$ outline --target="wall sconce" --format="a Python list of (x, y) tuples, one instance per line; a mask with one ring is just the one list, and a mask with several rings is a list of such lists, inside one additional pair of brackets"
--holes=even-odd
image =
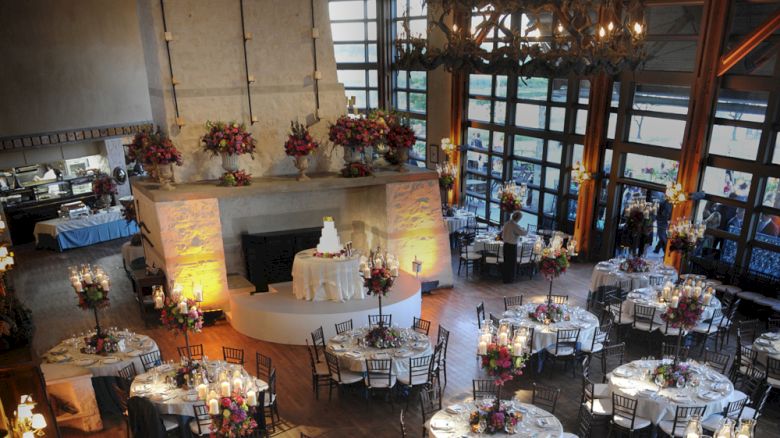
[(153, 292), (154, 308), (158, 310), (162, 309), (164, 306), (164, 295), (163, 288), (160, 284), (153, 287)]
[(18, 436), (22, 438), (32, 438), (45, 435), (45, 429), (47, 425), (45, 418), (42, 414), (34, 414), (33, 410), (35, 403), (30, 395), (22, 395), (15, 415), (15, 419), (13, 427), (14, 432), (14, 436)]
[(197, 284), (193, 285), (193, 295), (196, 302), (201, 303), (203, 302), (203, 289), (202, 284)]
[(423, 261), (417, 258), (416, 254), (412, 262), (413, 272), (415, 272), (417, 278), (419, 278), (419, 275), (422, 269), (422, 267)]
[(687, 194), (684, 192), (680, 183), (673, 184), (672, 182), (667, 182), (666, 186), (665, 197), (668, 203), (675, 205), (687, 201)]

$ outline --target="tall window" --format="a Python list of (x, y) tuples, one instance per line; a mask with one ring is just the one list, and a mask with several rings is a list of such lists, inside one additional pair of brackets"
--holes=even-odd
[[(427, 128), (426, 123), (427, 101), (427, 71), (417, 71), (392, 70), (391, 75), (392, 105), (393, 109), (407, 117), (415, 133), (417, 141), (410, 152), (410, 160), (421, 167), (425, 167)], [(400, 36), (404, 34), (404, 23), (408, 17), (409, 32), (416, 37), (427, 38), (427, 6), (422, 4), (422, 0), (394, 0), (392, 10), (392, 59), (396, 58), (394, 41)]]
[(362, 112), (380, 107), (379, 80), (377, 1), (373, 0), (329, 0), (329, 9), (338, 79), (344, 85), (347, 99), (354, 98), (356, 107)]

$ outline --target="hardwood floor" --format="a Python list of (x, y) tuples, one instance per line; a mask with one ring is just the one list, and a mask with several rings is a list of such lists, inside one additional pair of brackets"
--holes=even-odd
[[(183, 340), (160, 327), (144, 328), (128, 280), (125, 276), (119, 251), (122, 241), (114, 241), (61, 253), (35, 250), (32, 246), (17, 247), (17, 266), (12, 275), (18, 296), (32, 308), (36, 327), (34, 347), (40, 354), (63, 338), (92, 327), (91, 315), (80, 310), (66, 276), (67, 266), (83, 263), (100, 264), (112, 277), (111, 308), (101, 312), (101, 325), (125, 327), (154, 337), (166, 358), (176, 358), (176, 347), (183, 344)], [(257, 341), (238, 333), (223, 321), (191, 337), (191, 342), (203, 344), (208, 357), (221, 357), (222, 345), (244, 348), (249, 359), (247, 369), (254, 373), (254, 352), (259, 351), (271, 357), (277, 370), (280, 412), (283, 423), (273, 435), (280, 437), (297, 437), (301, 431), (314, 436), (343, 437), (400, 437), (399, 413), (405, 402), (398, 402), (392, 407), (380, 398), (368, 401), (359, 393), (336, 395), (329, 402), (326, 393), (315, 401), (311, 388), (309, 361), (305, 348)], [(444, 405), (470, 397), (472, 379), (483, 376), (475, 359), (477, 325), (475, 307), (484, 300), (487, 313), (499, 314), (503, 309), (503, 296), (522, 294), (529, 300), (547, 294), (548, 283), (539, 276), (530, 281), (526, 278), (511, 285), (503, 285), (499, 279), (466, 279), (461, 275), (453, 289), (440, 290), (423, 297), (422, 318), (432, 321), (430, 332), (433, 338), (440, 324), (451, 331), (448, 359), (448, 381), (444, 394)], [(555, 412), (567, 431), (575, 431), (581, 391), (580, 377), (573, 378), (559, 367), (554, 370), (547, 368), (542, 375), (525, 375), (508, 384), (504, 393), (510, 390), (523, 400), (530, 402), (531, 380), (563, 389)], [(593, 264), (576, 263), (554, 283), (554, 293), (569, 294), (572, 304), (584, 306)], [(780, 410), (775, 396), (759, 423), (756, 436), (776, 436), (780, 426)], [(70, 429), (63, 429), (63, 437), (124, 437), (124, 427), (116, 420), (106, 419), (106, 429), (98, 433), (87, 434)], [(410, 436), (419, 436), (422, 430), (417, 398), (410, 402), (406, 422)], [(648, 355), (643, 342), (629, 342), (629, 360)], [(733, 335), (728, 350), (733, 353), (735, 339)]]

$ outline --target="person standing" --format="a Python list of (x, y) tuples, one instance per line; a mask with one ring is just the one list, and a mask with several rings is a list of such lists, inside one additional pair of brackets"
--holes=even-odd
[(660, 199), (658, 211), (656, 216), (656, 220), (658, 241), (653, 253), (658, 254), (660, 250), (666, 252), (667, 236), (667, 230), (671, 216), (672, 208), (671, 204), (667, 201), (665, 195)]
[(517, 259), (517, 243), (519, 238), (526, 235), (527, 231), (519, 226), (519, 222), (522, 216), (522, 212), (516, 211), (511, 214), (510, 220), (505, 223), (501, 232), (501, 236), (503, 243), (503, 256), (502, 275), (504, 283), (511, 283), (515, 281), (515, 271)]

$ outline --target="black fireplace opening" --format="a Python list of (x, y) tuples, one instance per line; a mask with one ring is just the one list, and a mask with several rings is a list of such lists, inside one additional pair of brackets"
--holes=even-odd
[(321, 228), (306, 228), (301, 229), (252, 234), (246, 233), (242, 235), (242, 246), (248, 279), (256, 288), (255, 292), (269, 292), (268, 285), (274, 283), (292, 281), (292, 267), (295, 254), (303, 250), (313, 248), (318, 244), (321, 233)]

